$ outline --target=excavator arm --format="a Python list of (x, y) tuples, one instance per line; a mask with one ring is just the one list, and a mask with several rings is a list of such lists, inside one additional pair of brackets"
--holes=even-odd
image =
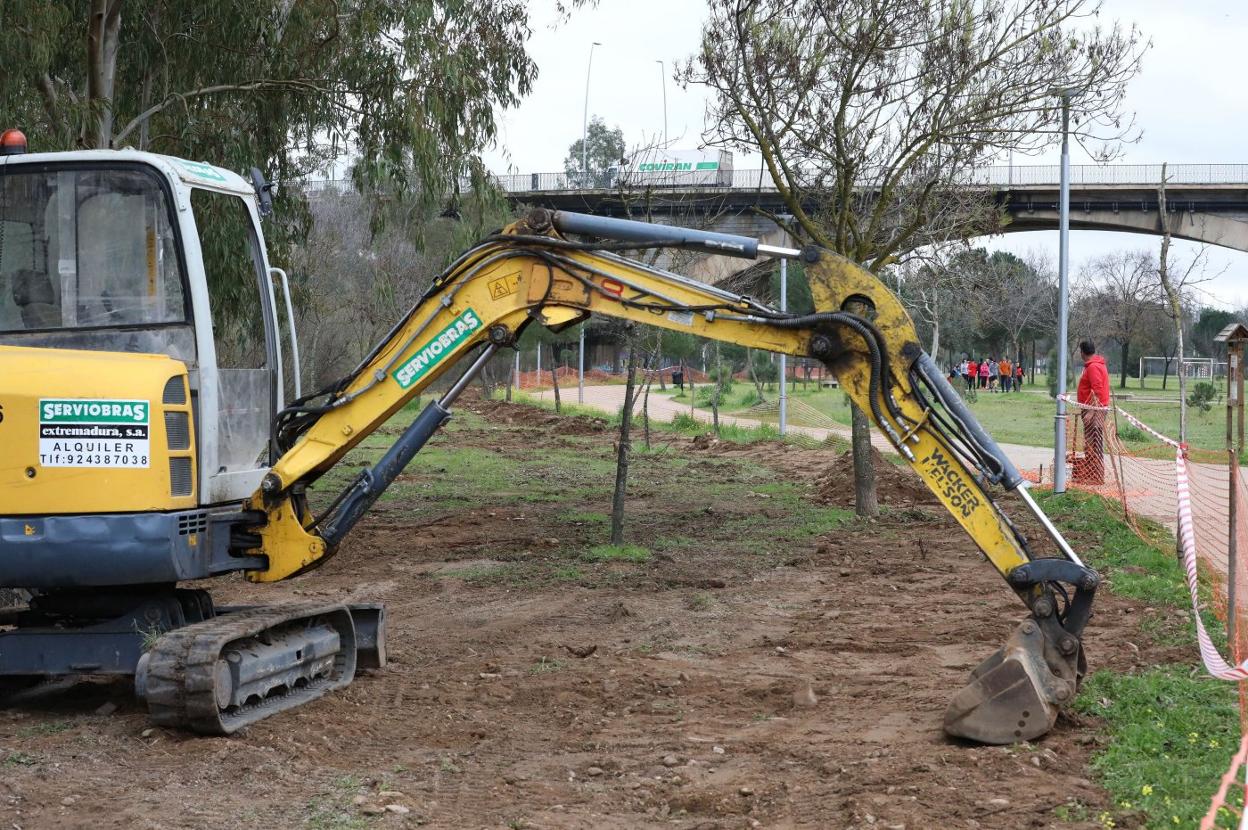
[[(1098, 582), (1033, 501), (1016, 469), (982, 428), (918, 342), (912, 322), (896, 296), (864, 268), (826, 250), (770, 248), (745, 237), (536, 209), (522, 220), (482, 241), (455, 260), (377, 347), (343, 380), (291, 404), (276, 420), (280, 456), (249, 503), (243, 553), (265, 557), (267, 568), (247, 572), (252, 581), (276, 581), (313, 569), (334, 552), (348, 531), (450, 415), (450, 407), (463, 389), (498, 350), (512, 345), (530, 322), (557, 329), (600, 314), (733, 343), (822, 361), (970, 536), (1031, 612), (1003, 647), (980, 665), (946, 712), (945, 728), (951, 734), (993, 744), (1034, 738), (1050, 730), (1060, 708), (1072, 699), (1085, 668), (1081, 639)], [(690, 248), (730, 256), (801, 258), (817, 311), (803, 316), (781, 313), (756, 301), (625, 258), (624, 252), (663, 247)], [(429, 403), (376, 465), (361, 472), (327, 509), (314, 517), (305, 499), (306, 488), (407, 403), (470, 355), (474, 360), (440, 399)], [(1039, 559), (988, 492), (994, 487), (1014, 491), (1056, 545), (1058, 557)]]

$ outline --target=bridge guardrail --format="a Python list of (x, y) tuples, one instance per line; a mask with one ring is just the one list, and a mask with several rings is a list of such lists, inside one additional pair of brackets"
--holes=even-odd
[[(719, 183), (706, 182), (705, 174), (689, 173), (646, 174), (644, 178), (632, 182), (613, 171), (582, 173), (559, 172), (496, 174), (492, 177), (499, 188), (510, 194), (645, 189), (754, 190), (775, 191), (770, 176), (765, 169), (737, 169), (721, 172)], [(1155, 187), (1160, 183), (1162, 165), (1111, 164), (1107, 165), (1071, 165), (1071, 186), (1128, 185)], [(1060, 165), (1000, 165), (971, 170), (963, 179), (965, 184), (1000, 187), (1059, 186)], [(1248, 188), (1248, 164), (1173, 164), (1166, 167), (1168, 185), (1241, 184)], [(350, 191), (354, 187), (349, 179), (307, 179), (300, 184), (305, 192)], [(470, 185), (465, 181), (461, 186), (467, 189)]]

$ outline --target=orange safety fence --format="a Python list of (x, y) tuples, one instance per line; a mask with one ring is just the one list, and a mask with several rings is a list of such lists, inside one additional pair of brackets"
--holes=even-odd
[[(1192, 448), (1150, 427), (1121, 406), (1101, 407), (1082, 405), (1067, 396), (1067, 486), (1095, 493), (1117, 502), (1127, 523), (1146, 541), (1156, 541), (1144, 518), (1174, 530), (1190, 593), (1199, 649), (1205, 669), (1214, 677), (1239, 683), (1242, 732), (1248, 736), (1248, 699), (1244, 682), (1248, 677), (1248, 636), (1248, 564), (1238, 554), (1234, 575), (1229, 568), (1232, 532), (1237, 551), (1248, 553), (1248, 503), (1243, 472), (1236, 470), (1233, 480), (1227, 452)], [(1212, 589), (1214, 611), (1221, 620), (1235, 619), (1235, 642), (1229, 642), (1231, 662), (1224, 659), (1209, 636), (1199, 615), (1198, 569)], [(1227, 788), (1244, 760), (1247, 742), (1241, 746), (1201, 827), (1213, 827), (1212, 818), (1225, 802)], [(1230, 609), (1228, 595), (1233, 579), (1236, 608)], [(1248, 830), (1248, 810), (1240, 814), (1239, 826)], [(1237, 482), (1234, 499), (1235, 519), (1232, 523), (1232, 481)], [(1248, 767), (1245, 767), (1245, 792), (1248, 796)], [(1226, 803), (1227, 810), (1239, 811), (1237, 807)], [(1043, 478), (1051, 484), (1051, 470)]]

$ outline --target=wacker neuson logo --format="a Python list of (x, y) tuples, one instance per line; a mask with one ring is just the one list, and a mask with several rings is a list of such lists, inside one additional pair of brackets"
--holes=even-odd
[(404, 389), (408, 388), (439, 363), (463, 339), (481, 327), (481, 321), (472, 309), (468, 308), (443, 329), (440, 333), (421, 346), (416, 353), (397, 369), (393, 374), (394, 379)]
[(141, 400), (67, 399), (41, 399), (39, 406), (39, 445), (40, 465), (46, 467), (148, 467), (150, 463), (150, 401)]

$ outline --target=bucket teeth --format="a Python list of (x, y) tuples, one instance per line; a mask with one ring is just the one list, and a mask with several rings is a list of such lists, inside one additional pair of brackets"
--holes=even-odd
[[(955, 696), (945, 713), (944, 729), (950, 735), (988, 744), (1005, 744), (1034, 739), (1048, 732), (1054, 725), (1060, 708), (1073, 699), (1077, 681), (1077, 665), (1081, 662), (1082, 654), (1066, 670), (1065, 661), (1051, 648), (1046, 649), (1045, 635), (1034, 620), (1026, 620), (1014, 631), (1003, 647), (986, 659), (972, 672), (970, 683)], [(1048, 658), (1054, 658), (1063, 669), (1061, 674), (1055, 673)]]

